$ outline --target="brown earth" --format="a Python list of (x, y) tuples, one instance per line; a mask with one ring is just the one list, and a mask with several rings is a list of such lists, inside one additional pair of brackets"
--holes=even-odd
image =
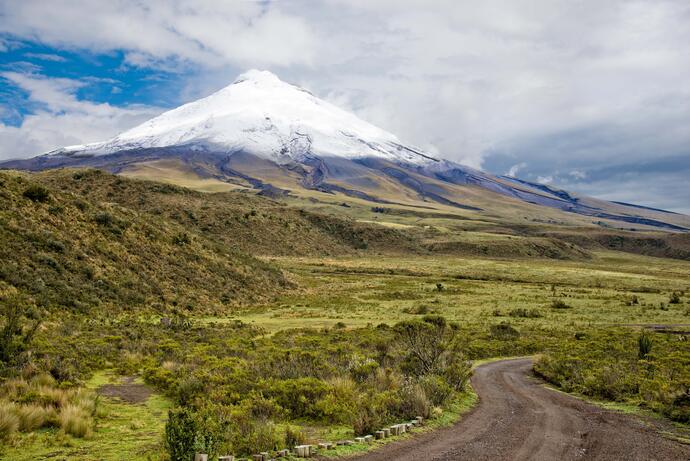
[(134, 382), (134, 378), (128, 377), (129, 378), (124, 378), (122, 384), (110, 384), (104, 385), (98, 388), (97, 393), (100, 395), (112, 398), (116, 398), (128, 403), (135, 404), (145, 402), (152, 393), (152, 390), (147, 386), (143, 384), (138, 384)]
[(651, 422), (644, 422), (638, 418), (603, 409), (562, 393), (547, 388), (531, 374), (532, 359), (516, 359), (496, 362), (478, 367), (472, 379), (472, 384), (480, 398), (480, 404), (456, 425), (406, 440), (389, 444), (379, 450), (354, 458), (359, 461), (410, 460), (672, 460), (690, 460), (690, 446), (662, 437)]

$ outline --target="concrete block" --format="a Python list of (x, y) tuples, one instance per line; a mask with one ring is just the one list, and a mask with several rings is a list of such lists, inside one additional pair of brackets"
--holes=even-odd
[(278, 457), (285, 457), (289, 456), (290, 453), (288, 449), (285, 449), (278, 451), (277, 454)]
[(423, 425), (424, 419), (422, 416), (417, 416), (415, 419), (417, 420), (419, 425)]
[(378, 431), (376, 431), (374, 435), (377, 440), (382, 439), (386, 436), (385, 435), (384, 431), (380, 430)]
[(386, 438), (391, 436), (391, 432), (390, 428), (384, 428), (383, 430), (384, 434), (384, 438), (385, 436)]
[(356, 437), (355, 440), (356, 443), (366, 443), (366, 441), (364, 437)]
[(218, 461), (235, 461), (235, 457), (231, 455), (226, 455), (222, 456), (219, 456)]
[(208, 461), (208, 456), (207, 454), (203, 454), (197, 453), (194, 457), (194, 461)]

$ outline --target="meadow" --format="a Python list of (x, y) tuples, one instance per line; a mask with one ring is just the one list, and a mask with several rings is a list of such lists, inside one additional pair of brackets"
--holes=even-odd
[[(354, 417), (343, 404), (364, 399), (368, 406), (385, 394), (394, 388), (398, 393), (404, 385), (384, 382), (404, 379), (402, 364), (406, 352), (395, 342), (395, 324), (440, 316), (457, 327), (455, 344), (464, 359), (476, 361), (492, 357), (540, 354), (538, 371), (566, 389), (597, 398), (642, 405), (673, 416), (660, 401), (659, 389), (688, 384), (688, 337), (649, 330), (659, 373), (641, 387), (630, 383), (632, 373), (624, 383), (574, 382), (572, 369), (555, 368), (554, 362), (572, 365), (574, 359), (592, 355), (587, 362), (597, 373), (626, 356), (638, 368), (638, 339), (645, 324), (690, 324), (690, 304), (685, 294), (690, 287), (690, 263), (604, 251), (585, 261), (479, 259), (475, 257), (370, 256), (366, 255), (326, 258), (268, 257), (264, 259), (288, 272), (295, 286), (271, 302), (236, 309), (231, 316), (186, 315), (185, 324), (162, 329), (159, 316), (123, 316), (118, 319), (93, 318), (87, 328), (81, 316), (49, 322), (79, 336), (67, 341), (60, 353), (64, 361), (78, 363), (69, 379), (93, 390), (119, 376), (139, 375), (155, 392), (144, 402), (132, 403), (106, 396), (99, 397), (100, 410), (93, 415), (93, 432), (86, 437), (73, 437), (59, 427), (45, 427), (13, 438), (3, 451), (8, 459), (34, 459), (40, 455), (79, 456), (85, 459), (120, 459), (122, 452), (158, 460), (164, 456), (163, 430), (169, 408), (193, 402), (208, 391), (216, 402), (223, 401), (222, 409), (195, 402), (211, 418), (257, 418), (262, 423), (252, 428), (246, 420), (245, 439), (231, 441), (236, 450), (251, 451), (250, 443), (269, 449), (291, 431), (296, 440), (336, 440), (355, 437)], [(472, 398), (469, 388), (447, 401), (439, 400), (425, 411), (450, 423)], [(56, 348), (58, 329), (40, 330), (35, 341), (46, 351)], [(393, 420), (402, 416), (396, 403), (378, 401)], [(669, 376), (665, 362), (677, 362), (676, 373)], [(299, 389), (283, 387), (293, 379), (301, 380)], [(256, 378), (280, 375), (280, 384)], [(371, 387), (392, 386), (382, 394), (372, 391)], [(295, 396), (303, 399), (300, 407), (290, 407)], [(669, 303), (674, 293), (681, 294), (678, 303)], [(359, 372), (350, 362), (359, 356)], [(561, 301), (567, 308), (558, 308), (554, 301)], [(659, 381), (658, 389), (650, 387), (653, 380)], [(239, 395), (254, 393), (251, 400)]]

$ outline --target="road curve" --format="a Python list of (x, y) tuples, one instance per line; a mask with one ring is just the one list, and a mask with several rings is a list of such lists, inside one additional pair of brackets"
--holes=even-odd
[(532, 359), (515, 359), (490, 363), (477, 368), (472, 379), (472, 384), (480, 399), (479, 404), (456, 425), (405, 440), (388, 444), (377, 450), (351, 459), (359, 461), (422, 460), (549, 460), (690, 460), (690, 446), (664, 438), (636, 418), (603, 409), (567, 395), (547, 388), (530, 374)]

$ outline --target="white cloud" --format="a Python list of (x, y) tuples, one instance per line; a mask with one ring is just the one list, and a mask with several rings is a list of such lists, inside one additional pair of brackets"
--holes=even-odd
[(23, 0), (19, 2), (3, 2), (3, 15), (0, 32), (31, 38), (49, 44), (101, 51), (120, 49), (129, 51), (128, 62), (139, 65), (151, 65), (170, 58), (186, 60), (210, 67), (215, 67), (233, 63), (240, 65), (274, 65), (309, 64), (313, 56), (313, 47), (316, 41), (307, 24), (300, 17), (284, 13), (275, 7), (268, 8), (260, 2), (228, 1), (151, 0), (146, 2), (131, 0), (108, 2), (97, 0), (56, 0), (47, 5), (43, 0)]
[(42, 53), (25, 53), (24, 56), (26, 58), (36, 59), (40, 60), (56, 62), (65, 62), (66, 60), (65, 58), (59, 55), (54, 54)]
[(524, 169), (527, 165), (525, 162), (522, 162), (511, 166), (509, 170), (505, 173), (506, 176), (513, 177), (517, 177), (518, 174), (520, 170)]
[(587, 174), (584, 172), (580, 170), (573, 170), (568, 173), (570, 176), (577, 180), (583, 180), (587, 178)]
[(540, 176), (537, 178), (537, 182), (541, 184), (551, 184), (553, 181), (553, 177), (551, 176)]
[(19, 127), (0, 124), (0, 159), (7, 159), (28, 157), (63, 146), (106, 139), (132, 126), (142, 122), (160, 113), (161, 109), (157, 108), (136, 106), (124, 108), (78, 100), (73, 93), (86, 83), (69, 79), (52, 79), (39, 76), (14, 72), (5, 72), (0, 75), (29, 93), (31, 101), (40, 107), (32, 114), (25, 116)]

